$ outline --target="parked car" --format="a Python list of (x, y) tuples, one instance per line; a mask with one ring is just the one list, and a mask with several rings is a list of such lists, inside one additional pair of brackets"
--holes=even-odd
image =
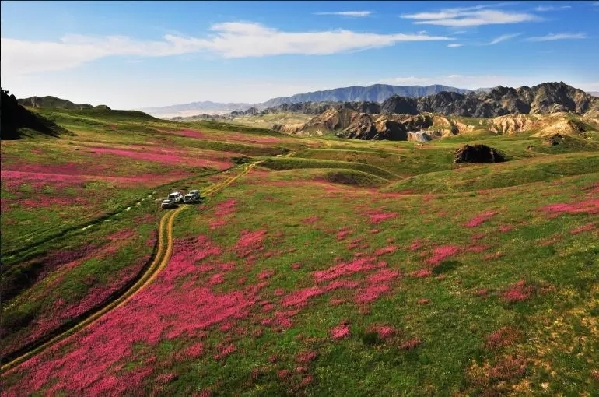
[(200, 194), (198, 190), (191, 190), (189, 193), (184, 196), (184, 202), (187, 203), (195, 203), (200, 201)]
[(184, 196), (178, 191), (176, 191), (169, 194), (168, 199), (172, 200), (175, 203), (180, 203), (184, 201)]
[(196, 195), (189, 193), (184, 196), (184, 202), (187, 203), (193, 203), (198, 201), (198, 197)]
[(176, 207), (176, 203), (171, 199), (167, 198), (168, 199), (164, 199), (161, 204), (161, 208), (164, 209), (174, 208)]

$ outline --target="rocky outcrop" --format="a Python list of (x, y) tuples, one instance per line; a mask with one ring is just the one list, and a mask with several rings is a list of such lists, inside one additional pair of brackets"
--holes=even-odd
[(6, 90), (1, 90), (0, 122), (1, 126), (0, 133), (0, 138), (3, 140), (21, 139), (21, 132), (26, 129), (40, 134), (57, 137), (62, 133), (68, 132), (64, 129), (53, 122), (35, 113), (30, 111), (18, 103), (18, 101), (15, 96), (11, 94)]
[(442, 137), (444, 135), (439, 131), (417, 131), (415, 132), (408, 132), (408, 141), (418, 142), (421, 143), (428, 142), (434, 139), (438, 139)]
[(316, 133), (320, 135), (329, 132), (335, 132), (338, 137), (353, 139), (359, 139), (378, 140), (382, 139), (395, 140), (408, 140), (408, 132), (419, 131), (430, 127), (433, 123), (432, 115), (387, 114), (371, 114), (363, 113), (344, 108), (339, 110), (335, 109), (330, 109), (306, 123), (300, 128), (298, 124), (293, 127), (287, 126), (276, 126), (277, 131), (291, 130)]
[(466, 94), (451, 92), (442, 92), (435, 95), (419, 98), (404, 98), (395, 96), (384, 101), (381, 107), (383, 113), (396, 113), (401, 110), (414, 115), (414, 106), (418, 112), (428, 112), (442, 114), (448, 116), (455, 116), (481, 118), (491, 118), (511, 114), (548, 114), (560, 112), (570, 112), (582, 114), (590, 110), (595, 99), (590, 94), (562, 83), (545, 83), (532, 87), (526, 87), (512, 88), (499, 86), (487, 92), (470, 92)]
[(455, 151), (454, 163), (493, 163), (504, 162), (506, 159), (504, 155), (498, 150), (485, 145), (465, 145), (461, 148)]
[(528, 131), (534, 128), (537, 121), (535, 118), (527, 115), (507, 115), (505, 116), (501, 116), (490, 120), (489, 127), (489, 131), (499, 134), (506, 134), (508, 135)]
[(283, 133), (292, 134), (297, 134), (301, 132), (305, 125), (304, 123), (299, 123), (301, 124), (289, 124), (285, 125), (277, 124), (273, 125), (272, 130)]
[(432, 117), (429, 115), (382, 115), (384, 114), (376, 115), (358, 114), (349, 126), (336, 134), (339, 137), (354, 139), (358, 139), (379, 140), (383, 139), (396, 141), (408, 139), (408, 133), (428, 128), (432, 125)]

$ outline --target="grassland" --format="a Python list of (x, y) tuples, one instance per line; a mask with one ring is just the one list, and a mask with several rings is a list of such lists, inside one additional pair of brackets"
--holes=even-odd
[[(174, 123), (135, 114), (94, 111), (42, 110), (43, 114), (73, 133), (59, 138), (30, 138), (2, 143), (2, 239), (3, 285), (12, 295), (2, 301), (2, 353), (6, 355), (106, 299), (111, 291), (139, 272), (152, 253), (157, 222), (161, 214), (154, 200), (172, 189), (202, 188), (227, 177), (227, 170), (242, 158), (264, 162), (202, 205), (181, 212), (175, 221), (173, 257), (154, 282), (98, 322), (0, 376), (5, 395), (254, 395), (258, 396), (309, 395), (597, 395), (599, 391), (599, 161), (596, 136), (549, 148), (528, 134), (459, 136), (418, 146), (408, 142), (370, 142), (280, 135), (267, 130), (203, 122)], [(452, 153), (460, 144), (486, 143), (507, 153), (509, 162), (483, 165), (453, 164)]]

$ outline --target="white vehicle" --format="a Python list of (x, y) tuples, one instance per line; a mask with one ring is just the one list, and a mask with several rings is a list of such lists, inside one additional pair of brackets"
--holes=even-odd
[(184, 202), (187, 203), (191, 203), (198, 202), (200, 199), (199, 191), (197, 190), (191, 190), (189, 193), (184, 196)]
[(172, 200), (175, 203), (180, 203), (184, 201), (184, 197), (183, 196), (179, 191), (176, 191), (169, 194), (168, 199)]
[(164, 199), (161, 204), (161, 208), (164, 209), (173, 208), (175, 207), (175, 203), (173, 200), (169, 199)]

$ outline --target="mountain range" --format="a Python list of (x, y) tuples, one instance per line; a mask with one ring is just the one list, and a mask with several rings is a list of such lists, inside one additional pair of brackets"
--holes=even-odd
[(200, 113), (213, 114), (226, 113), (234, 111), (245, 111), (252, 107), (261, 110), (286, 104), (293, 104), (309, 102), (345, 102), (368, 101), (380, 103), (395, 95), (411, 98), (418, 98), (444, 92), (466, 93), (472, 91), (454, 87), (441, 85), (419, 86), (397, 86), (381, 84), (377, 84), (369, 86), (352, 86), (328, 90), (323, 90), (305, 93), (301, 93), (288, 97), (281, 97), (273, 98), (259, 104), (231, 103), (226, 104), (207, 101), (161, 107), (142, 108), (141, 110), (155, 116), (187, 116)]

